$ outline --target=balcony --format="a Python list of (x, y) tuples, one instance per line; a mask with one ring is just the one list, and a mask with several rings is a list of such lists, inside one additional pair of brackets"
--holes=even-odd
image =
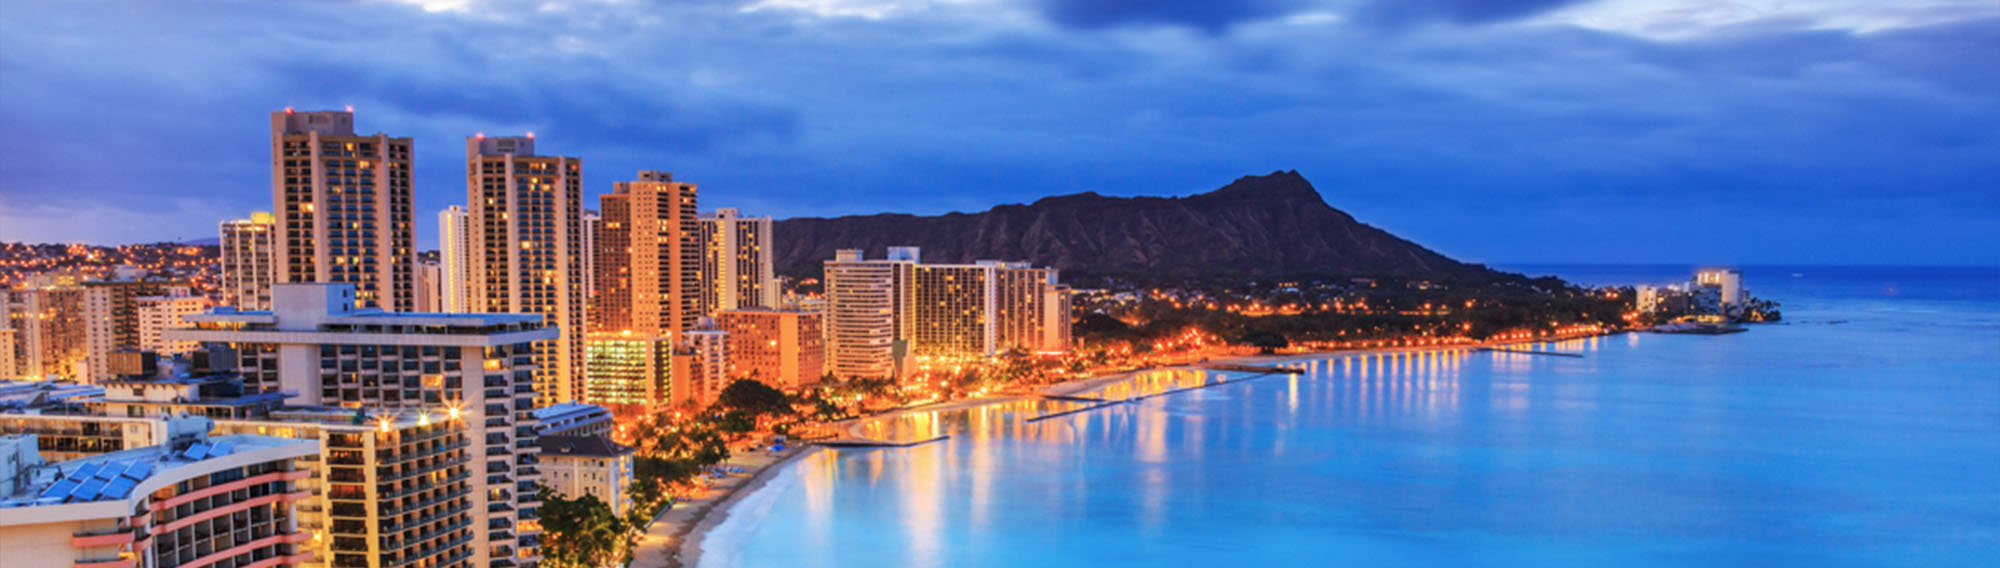
[(79, 549), (93, 547), (108, 546), (129, 544), (135, 541), (135, 530), (129, 526), (120, 528), (97, 531), (89, 531), (72, 535), (72, 546)]

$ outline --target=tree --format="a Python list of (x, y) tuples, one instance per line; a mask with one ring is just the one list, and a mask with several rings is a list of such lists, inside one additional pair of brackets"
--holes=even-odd
[(598, 568), (615, 565), (624, 560), (636, 538), (625, 519), (615, 515), (607, 504), (588, 494), (573, 500), (553, 495), (546, 487), (541, 487), (542, 503), (539, 512), (544, 533), (542, 552), (544, 565), (554, 568)]
[(784, 393), (778, 390), (753, 379), (739, 379), (724, 388), (718, 395), (716, 404), (726, 409), (745, 411), (753, 415), (779, 415), (791, 412), (789, 399)]

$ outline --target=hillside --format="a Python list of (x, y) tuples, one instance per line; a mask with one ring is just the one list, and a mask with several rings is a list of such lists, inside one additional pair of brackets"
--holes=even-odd
[(822, 263), (842, 248), (863, 248), (869, 258), (879, 258), (887, 246), (921, 246), (926, 262), (968, 262), (981, 259), (1024, 260), (1079, 275), (1224, 276), (1395, 276), (1447, 280), (1486, 280), (1499, 275), (1481, 266), (1461, 263), (1364, 223), (1328, 205), (1306, 178), (1291, 170), (1260, 176), (1246, 176), (1214, 191), (1185, 197), (1111, 197), (1090, 193), (1048, 197), (1027, 205), (1002, 205), (981, 213), (957, 213), (928, 217), (899, 214), (780, 220), (774, 229), (780, 274), (818, 277)]

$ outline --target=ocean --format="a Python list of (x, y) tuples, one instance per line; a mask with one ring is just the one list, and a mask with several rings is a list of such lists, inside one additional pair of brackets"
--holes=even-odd
[[(1215, 382), (1224, 384), (1030, 422), (1074, 403), (1019, 403), (911, 416), (883, 426), (888, 436), (953, 435), (949, 440), (903, 449), (829, 450), (796, 461), (747, 498), (705, 539), (700, 566), (868, 567), (883, 566), (1993, 566), (2000, 557), (2000, 268), (1744, 267), (1745, 282), (1755, 295), (1780, 301), (1786, 321), (1726, 336), (1627, 334), (1545, 345), (1583, 358), (1483, 353), (1312, 356), (1294, 359), (1305, 371), (1291, 377), (1193, 372), (1155, 374), (1138, 391)], [(1685, 280), (1692, 267), (1523, 266), (1505, 268), (1602, 286)]]

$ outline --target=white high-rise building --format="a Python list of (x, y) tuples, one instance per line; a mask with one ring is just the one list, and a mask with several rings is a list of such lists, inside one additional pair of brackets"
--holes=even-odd
[(439, 212), (440, 279), (439, 286), (441, 311), (448, 313), (466, 313), (471, 311), (468, 299), (469, 289), (469, 261), (468, 213), (464, 206), (453, 205)]
[(143, 297), (137, 298), (139, 322), (139, 349), (165, 355), (184, 354), (194, 351), (198, 345), (193, 342), (165, 340), (163, 334), (166, 330), (189, 327), (184, 317), (201, 313), (208, 309), (210, 303), (206, 297), (189, 294), (187, 288), (177, 288), (169, 291), (168, 295)]
[(295, 112), (288, 109), (271, 113), (272, 184), (276, 226), (274, 238), (274, 282), (343, 282), (356, 284), (357, 300), (365, 307), (378, 307), (392, 311), (410, 311), (414, 305), (412, 285), (415, 254), (412, 222), (412, 139), (391, 137), (385, 134), (355, 135), (352, 111)]
[(471, 310), (478, 312), (536, 314), (560, 331), (558, 339), (538, 345), (535, 389), (539, 405), (582, 401), (585, 392), (584, 345), (586, 316), (581, 286), (583, 277), (581, 163), (574, 157), (536, 155), (533, 134), (521, 137), (467, 137), (468, 249)]
[(269, 309), (269, 290), (276, 272), (274, 254), (275, 216), (269, 212), (253, 212), (249, 218), (221, 222), (220, 229), (221, 273), (223, 281), (223, 304), (248, 310)]
[(236, 351), (245, 389), (252, 392), (295, 392), (294, 405), (433, 412), (443, 407), (447, 418), (467, 423), (476, 458), (470, 473), (475, 483), (470, 509), (478, 520), (471, 543), (473, 566), (522, 565), (538, 561), (539, 531), (532, 519), (539, 505), (534, 380), (536, 345), (560, 336), (539, 314), (478, 314), (392, 313), (360, 307), (352, 284), (280, 284), (273, 287), (274, 310), (247, 312), (226, 308), (187, 317), (193, 328), (165, 332), (167, 340), (227, 343)]
[(443, 308), (443, 272), (441, 264), (437, 259), (425, 258), (420, 257), (417, 262), (414, 283), (417, 311), (425, 313), (447, 313)]
[(1069, 288), (1057, 283), (1057, 269), (1033, 267), (1023, 262), (980, 261), (972, 264), (922, 264), (916, 247), (890, 247), (887, 260), (864, 260), (859, 250), (839, 250), (834, 260), (825, 263), (827, 356), (829, 370), (842, 377), (899, 376), (908, 364), (941, 363), (989, 357), (1011, 350), (1048, 353), (1068, 351), (1070, 339)]
[(859, 249), (844, 249), (836, 252), (836, 259), (824, 263), (826, 304), (827, 368), (836, 375), (845, 378), (870, 377), (892, 377), (900, 375), (901, 361), (907, 356), (908, 345), (898, 327), (900, 310), (906, 307), (904, 299), (906, 274), (913, 262), (890, 260), (866, 260)]
[(774, 253), (772, 243), (772, 219), (768, 217), (742, 217), (737, 209), (723, 208), (699, 217), (702, 252), (700, 289), (703, 313), (711, 318), (723, 310), (747, 308), (774, 308), (778, 306), (780, 293), (774, 274)]

